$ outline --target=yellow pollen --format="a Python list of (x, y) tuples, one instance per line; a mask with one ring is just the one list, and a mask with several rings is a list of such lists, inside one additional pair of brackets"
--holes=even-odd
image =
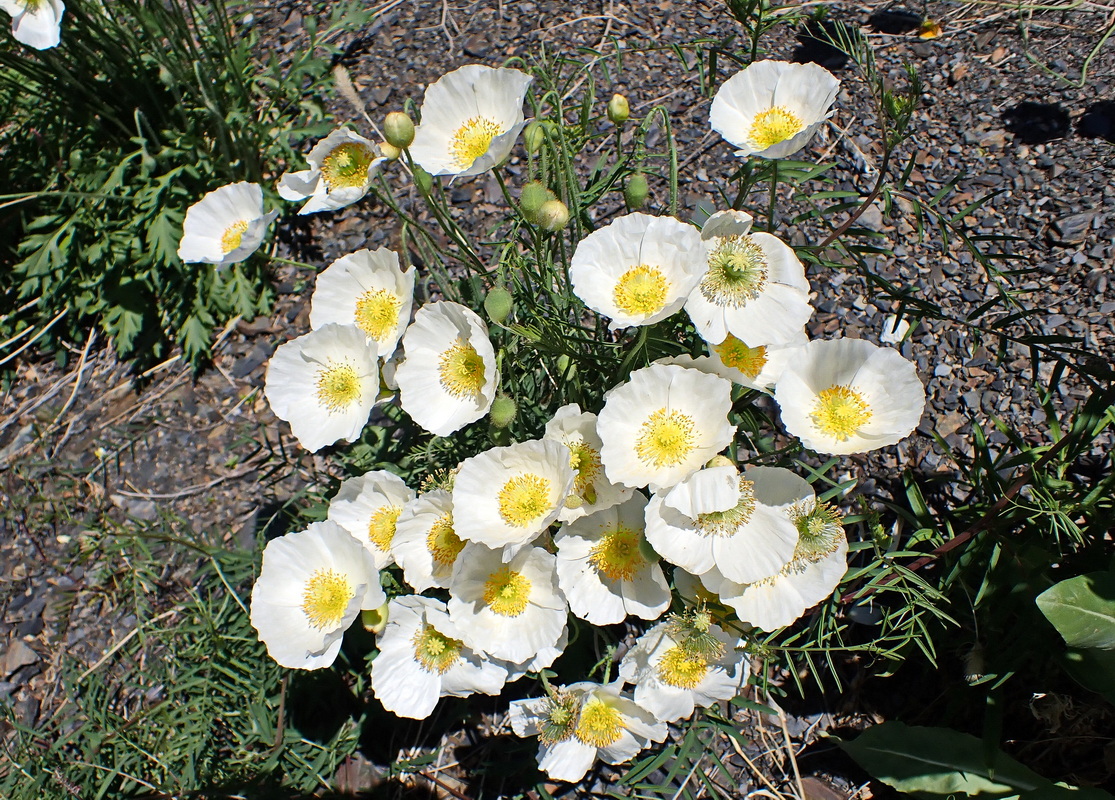
[(553, 695), (545, 701), (542, 711), (539, 728), (539, 738), (544, 744), (551, 745), (569, 738), (572, 734), (577, 722), (580, 701), (572, 693), (559, 689), (554, 691)]
[(484, 362), (473, 346), (462, 338), (458, 338), (440, 357), (438, 370), (441, 385), (446, 392), (456, 398), (473, 397), (479, 394), (485, 383)]
[(460, 657), (460, 653), (463, 642), (444, 635), (431, 626), (426, 625), (416, 633), (413, 642), (415, 649), (415, 658), (427, 672), (443, 674), (456, 664)]
[(531, 581), (519, 572), (513, 571), (508, 566), (503, 566), (495, 572), (491, 573), (484, 586), (483, 600), (492, 611), (503, 616), (514, 617), (522, 613), (528, 604), (531, 590)]
[(582, 440), (575, 443), (567, 444), (570, 450), (570, 466), (576, 473), (574, 483), (574, 493), (583, 497), (590, 503), (595, 502), (595, 496), (591, 499), (585, 496), (588, 491), (592, 489), (593, 484), (601, 469), (602, 465), (599, 452)]
[(585, 744), (599, 748), (606, 747), (616, 742), (621, 736), (626, 727), (619, 711), (597, 698), (592, 698), (583, 705), (578, 723), (574, 732), (577, 739)]
[(688, 651), (680, 646), (676, 645), (666, 651), (657, 665), (657, 673), (660, 680), (669, 685), (686, 689), (693, 689), (701, 683), (707, 673), (708, 667), (707, 661), (697, 654)]
[(640, 532), (628, 528), (617, 526), (606, 534), (590, 551), (589, 562), (599, 572), (611, 580), (630, 580), (648, 563), (640, 550)]
[(223, 233), (221, 239), (221, 248), (223, 254), (228, 254), (240, 247), (243, 234), (249, 226), (248, 220), (240, 220), (231, 224)]
[(664, 407), (650, 415), (642, 425), (640, 434), (636, 441), (635, 450), (640, 460), (655, 467), (671, 467), (682, 463), (695, 449), (694, 423), (691, 417), (678, 411), (668, 411)]
[(756, 506), (753, 483), (741, 476), (739, 480), (739, 488), (740, 496), (736, 505), (732, 508), (718, 512), (711, 512), (699, 515), (696, 524), (701, 533), (705, 535), (731, 536), (735, 534), (741, 526), (748, 522)]
[(848, 440), (863, 425), (871, 419), (872, 415), (869, 405), (860, 393), (847, 386), (834, 385), (818, 393), (813, 411), (810, 416), (821, 432), (842, 442)]
[(390, 291), (383, 289), (366, 292), (358, 298), (355, 308), (355, 324), (369, 336), (381, 343), (397, 330), (399, 311), (403, 301)]
[(354, 187), (363, 187), (368, 181), (368, 170), (375, 156), (369, 147), (357, 142), (346, 142), (337, 146), (322, 160), (320, 172), (329, 190)]
[(317, 569), (306, 583), (303, 593), (302, 609), (312, 626), (320, 629), (335, 628), (342, 620), (349, 603), (356, 594), (345, 575), (330, 569)]
[(761, 346), (752, 348), (731, 334), (728, 334), (721, 344), (712, 346), (714, 350), (725, 365), (738, 370), (750, 379), (755, 380), (764, 367), (767, 361), (767, 347)]
[(653, 266), (640, 265), (627, 270), (619, 279), (613, 291), (613, 298), (616, 306), (626, 314), (635, 317), (649, 317), (660, 311), (666, 304), (669, 284), (663, 273)]
[(519, 527), (526, 527), (552, 510), (554, 505), (550, 498), (550, 481), (542, 477), (529, 473), (514, 476), (508, 480), (499, 491), (498, 498), (500, 516), (506, 524)]
[(499, 124), (491, 120), (477, 116), (469, 119), (459, 128), (452, 137), (449, 144), (449, 150), (456, 161), (458, 167), (464, 170), (470, 168), (476, 159), (487, 153), (492, 140), (503, 132)]
[(464, 542), (457, 536), (453, 527), (453, 521), (451, 513), (445, 513), (433, 525), (427, 535), (427, 548), (437, 566), (446, 567), (452, 565), (460, 552), (464, 547)]
[(368, 526), (368, 539), (382, 551), (388, 551), (396, 533), (396, 524), (402, 510), (401, 506), (384, 505), (373, 514)]
[(749, 137), (757, 150), (762, 151), (793, 137), (802, 131), (805, 127), (801, 119), (790, 110), (782, 106), (775, 106), (756, 115), (749, 133)]
[(708, 269), (699, 286), (701, 292), (706, 300), (717, 305), (738, 308), (759, 297), (766, 285), (768, 268), (764, 251), (750, 236), (744, 235), (720, 237), (719, 243), (708, 258)]
[(342, 411), (352, 404), (361, 400), (361, 383), (355, 368), (350, 363), (330, 363), (318, 372), (316, 381), (318, 401), (331, 413)]

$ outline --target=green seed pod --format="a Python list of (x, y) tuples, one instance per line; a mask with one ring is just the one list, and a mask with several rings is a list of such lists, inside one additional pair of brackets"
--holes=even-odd
[(429, 194), (432, 188), (433, 180), (432, 176), (416, 163), (413, 168), (413, 175), (415, 183), (423, 194)]
[(492, 425), (497, 428), (506, 428), (513, 422), (517, 414), (517, 405), (511, 397), (501, 394), (496, 397), (493, 402), (489, 414), (490, 420)]
[(520, 206), (524, 214), (530, 219), (534, 219), (535, 215), (545, 203), (557, 197), (540, 182), (534, 181), (524, 185), (520, 194)]
[(484, 308), (488, 316), (494, 323), (501, 324), (506, 320), (512, 310), (513, 300), (511, 293), (504, 286), (496, 286), (490, 290), (484, 300)]
[(532, 154), (536, 153), (542, 148), (545, 138), (544, 128), (542, 122), (534, 121), (526, 126), (523, 134), (525, 146), (528, 152)]
[(540, 227), (551, 232), (555, 232), (564, 229), (568, 223), (570, 218), (568, 207), (557, 198), (546, 202), (537, 211), (536, 220)]
[(628, 120), (630, 113), (629, 103), (626, 97), (618, 93), (613, 95), (607, 106), (607, 115), (609, 120), (617, 125), (621, 125)]
[(636, 211), (640, 210), (644, 207), (649, 193), (649, 189), (646, 177), (641, 173), (636, 173), (630, 177), (624, 189), (624, 196), (628, 209), (632, 211)]
[(410, 146), (414, 139), (415, 127), (413, 122), (408, 115), (403, 112), (394, 111), (388, 114), (385, 119), (383, 129), (384, 135), (388, 143), (401, 150)]

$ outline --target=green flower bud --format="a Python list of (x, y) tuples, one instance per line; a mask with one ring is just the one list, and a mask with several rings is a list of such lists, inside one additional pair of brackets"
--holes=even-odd
[(406, 113), (397, 111), (389, 113), (385, 119), (383, 129), (385, 137), (388, 143), (401, 150), (410, 146), (414, 139), (415, 129), (414, 123)]
[(534, 121), (527, 125), (523, 132), (524, 142), (527, 151), (532, 154), (536, 153), (542, 148), (545, 138), (544, 128), (542, 122)]
[(646, 202), (649, 192), (646, 176), (641, 173), (636, 173), (630, 177), (624, 189), (624, 196), (628, 209), (632, 211), (637, 211), (642, 209)]
[(517, 405), (513, 399), (507, 395), (499, 394), (493, 401), (489, 414), (490, 420), (492, 425), (497, 428), (506, 428), (513, 422), (517, 414)]
[(726, 456), (722, 455), (715, 456), (706, 463), (705, 468), (712, 468), (726, 466), (736, 466), (735, 462)]
[(366, 630), (378, 634), (382, 633), (388, 622), (388, 604), (386, 603), (374, 610), (366, 609), (361, 611), (361, 621)]
[(382, 155), (390, 161), (395, 161), (403, 154), (401, 149), (385, 141), (385, 142), (380, 143), (379, 148)]
[(513, 301), (511, 293), (504, 286), (496, 286), (490, 290), (484, 300), (483, 306), (488, 316), (493, 322), (500, 324), (504, 322), (511, 312)]
[(429, 194), (432, 188), (433, 177), (420, 166), (415, 164), (413, 168), (413, 175), (415, 183), (419, 189), (423, 194)]
[(607, 115), (609, 120), (617, 125), (621, 125), (628, 120), (630, 113), (629, 103), (626, 97), (618, 93), (613, 95), (607, 106)]
[(528, 218), (533, 220), (534, 216), (545, 203), (557, 197), (540, 182), (534, 181), (523, 186), (520, 195), (520, 206), (523, 212)]
[(564, 229), (568, 224), (570, 217), (568, 207), (557, 198), (546, 202), (539, 208), (536, 217), (536, 221), (543, 229), (554, 232)]

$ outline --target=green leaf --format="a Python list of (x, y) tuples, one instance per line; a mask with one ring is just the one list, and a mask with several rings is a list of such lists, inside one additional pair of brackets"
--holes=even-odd
[(1070, 648), (1060, 659), (1068, 674), (1083, 686), (1101, 695), (1110, 703), (1115, 705), (1115, 651), (1103, 650), (1094, 648), (1080, 649)]
[(932, 798), (950, 795), (980, 795), (1001, 798), (1016, 797), (1022, 793), (1053, 787), (1051, 783), (998, 750), (994, 751), (988, 764), (981, 739), (945, 728), (913, 727), (897, 722), (887, 722), (868, 729), (853, 741), (839, 743), (869, 774), (901, 792)]
[(1115, 650), (1115, 572), (1094, 572), (1062, 581), (1039, 595), (1036, 601), (1040, 610), (1059, 632), (1070, 647)]

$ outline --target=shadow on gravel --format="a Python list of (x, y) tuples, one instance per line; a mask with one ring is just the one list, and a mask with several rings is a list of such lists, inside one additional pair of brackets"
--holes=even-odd
[(1069, 111), (1058, 104), (1025, 101), (1003, 111), (1002, 118), (1006, 128), (1021, 142), (1027, 144), (1040, 144), (1068, 136), (1071, 130)]
[(1115, 101), (1109, 100), (1101, 100), (1088, 107), (1078, 122), (1077, 131), (1082, 136), (1090, 138), (1100, 138), (1115, 144)]
[(871, 14), (866, 24), (876, 32), (892, 35), (903, 35), (917, 30), (922, 26), (923, 16), (919, 13), (907, 9), (897, 8), (877, 11)]
[(831, 71), (839, 71), (847, 64), (848, 58), (847, 54), (829, 42), (836, 41), (851, 40), (859, 33), (843, 22), (832, 20), (814, 20), (806, 23), (797, 34), (798, 44), (791, 55), (791, 61), (795, 63), (815, 63)]

